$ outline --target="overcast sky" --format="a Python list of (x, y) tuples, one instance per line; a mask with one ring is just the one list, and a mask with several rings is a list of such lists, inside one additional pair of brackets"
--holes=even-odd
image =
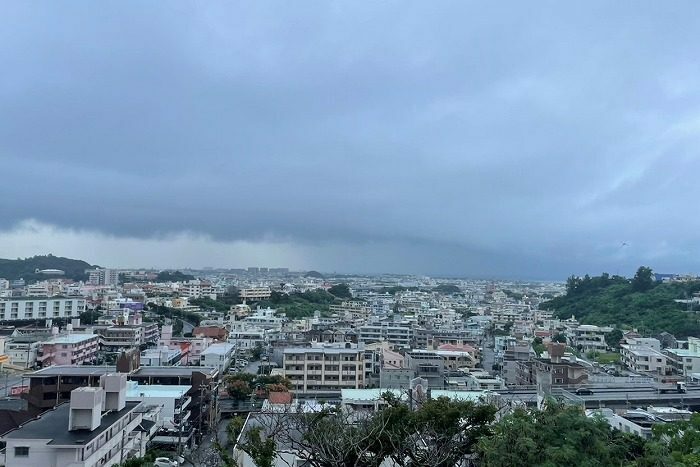
[(274, 2), (4, 2), (0, 16), (0, 156), (3, 178), (0, 188), (0, 258), (51, 253), (114, 267), (286, 266), (297, 269), (559, 279), (573, 273), (631, 273), (642, 263), (660, 272), (700, 272), (700, 2), (637, 1), (570, 2), (308, 1)]

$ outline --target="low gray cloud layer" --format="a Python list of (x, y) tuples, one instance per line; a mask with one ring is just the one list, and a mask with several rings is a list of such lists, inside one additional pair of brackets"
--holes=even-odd
[[(0, 153), (4, 174), (1, 228), (9, 231), (27, 218), (58, 227), (125, 238), (158, 238), (183, 232), (221, 242), (281, 243), (305, 251), (305, 264), (320, 264), (328, 269), (561, 278), (571, 272), (628, 271), (641, 262), (663, 270), (698, 271), (698, 188), (700, 112), (700, 6), (695, 2), (580, 2), (508, 2), (490, 6), (469, 2), (323, 2), (165, 3), (161, 2), (6, 3), (0, 21)], [(216, 257), (204, 252), (203, 264), (216, 262)]]

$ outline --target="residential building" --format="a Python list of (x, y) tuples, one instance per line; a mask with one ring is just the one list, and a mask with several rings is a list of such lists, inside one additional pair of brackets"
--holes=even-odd
[(126, 401), (141, 401), (146, 407), (155, 405), (161, 407), (160, 423), (152, 440), (155, 443), (170, 445), (177, 445), (179, 441), (184, 445), (188, 445), (193, 435), (192, 413), (190, 409), (192, 398), (188, 394), (193, 387), (186, 385), (154, 385), (140, 384), (135, 381), (128, 381), (126, 387)]
[[(666, 357), (666, 362), (669, 368), (677, 374), (685, 376), (689, 376), (694, 373), (700, 373), (700, 352), (688, 349), (674, 349), (668, 348), (663, 351), (663, 353)], [(699, 339), (690, 337), (690, 339)]]
[(76, 318), (86, 310), (86, 303), (85, 299), (79, 298), (62, 298), (56, 297), (48, 298), (26, 297), (14, 297), (10, 298), (4, 297), (0, 299), (0, 320), (6, 321), (19, 320), (35, 320), (57, 318)]
[(612, 327), (606, 327), (590, 325), (580, 325), (572, 330), (570, 337), (572, 346), (582, 352), (596, 351), (601, 352), (606, 351), (607, 347), (605, 336), (614, 330)]
[(196, 299), (204, 297), (216, 300), (217, 296), (211, 283), (206, 281), (196, 280), (192, 280), (179, 285), (178, 291), (181, 296), (190, 298), (191, 299)]
[(265, 331), (259, 330), (241, 331), (233, 331), (229, 333), (228, 340), (236, 349), (247, 350), (251, 350), (258, 346), (264, 346), (266, 342), (266, 335)]
[(428, 381), (429, 388), (443, 388), (445, 381), (445, 375), (444, 358), (433, 351), (415, 350), (405, 353), (405, 366), (415, 371), (415, 375)]
[(366, 302), (360, 301), (345, 301), (340, 304), (332, 304), (328, 307), (331, 314), (337, 314), (338, 316), (347, 320), (363, 320), (368, 318), (371, 313), (371, 307)]
[(159, 348), (147, 349), (141, 352), (140, 357), (140, 364), (143, 366), (168, 366), (179, 365), (183, 357), (183, 352), (179, 349), (173, 349), (166, 347), (157, 347)]
[(15, 366), (28, 369), (36, 367), (37, 361), (37, 357), (42, 343), (40, 338), (33, 336), (18, 336), (13, 338), (5, 344), (5, 353), (8, 355), (10, 363)]
[(69, 400), (71, 391), (80, 387), (99, 387), (101, 375), (117, 372), (117, 368), (113, 366), (88, 366), (66, 365), (55, 365), (24, 375), (28, 380), (29, 387), (22, 397), (27, 400), (29, 407), (42, 411), (55, 407)]
[(94, 334), (79, 334), (68, 334), (61, 336), (56, 336), (49, 340), (41, 344), (40, 350), (37, 356), (37, 362), (44, 367), (54, 365), (80, 365), (84, 363), (92, 363), (96, 361), (98, 349), (99, 336)]
[(285, 323), (286, 319), (283, 315), (278, 315), (276, 309), (267, 308), (265, 309), (257, 308), (253, 314), (233, 323), (232, 330), (248, 330), (254, 328), (266, 330), (271, 330), (280, 331)]
[(411, 380), (416, 377), (416, 370), (405, 367), (405, 360), (403, 355), (390, 349), (382, 348), (380, 356), (380, 374), (379, 387), (384, 388), (408, 388)]
[(244, 288), (239, 291), (239, 298), (245, 302), (250, 301), (254, 302), (257, 301), (268, 300), (271, 296), (272, 290), (268, 287), (254, 287), (250, 288)]
[(161, 336), (158, 342), (159, 347), (165, 346), (173, 350), (180, 350), (183, 356), (182, 360), (182, 364), (187, 365), (198, 365), (201, 360), (201, 353), (213, 343), (213, 339), (206, 337), (194, 338), (174, 338), (172, 335), (172, 325), (163, 325), (161, 331)]
[(283, 373), (292, 383), (292, 388), (294, 392), (319, 394), (330, 393), (337, 393), (344, 388), (361, 388), (365, 387), (364, 368), (364, 347), (356, 344), (348, 343), (344, 344), (316, 344), (308, 348), (288, 348), (283, 351)]
[(88, 275), (88, 283), (92, 285), (97, 285), (114, 286), (118, 284), (119, 280), (119, 270), (114, 269), (99, 268), (101, 269), (96, 269), (87, 271)]
[(103, 349), (109, 351), (116, 351), (133, 347), (137, 347), (141, 345), (150, 343), (155, 344), (158, 340), (158, 328), (156, 323), (146, 323), (137, 325), (127, 324), (102, 328), (96, 328), (96, 332), (101, 336), (100, 343)]
[(584, 366), (577, 362), (573, 356), (566, 358), (564, 356), (566, 345), (562, 343), (548, 343), (548, 358), (535, 358), (529, 361), (517, 361), (517, 385), (535, 385), (538, 381), (538, 375), (545, 375), (547, 380), (551, 380), (551, 386), (555, 387), (568, 386), (578, 386), (588, 384), (588, 370)]
[(233, 360), (235, 348), (232, 344), (226, 343), (214, 343), (205, 349), (201, 354), (201, 365), (205, 366), (214, 367), (218, 369), (221, 372), (225, 371), (231, 364)]
[(391, 323), (376, 323), (360, 326), (358, 329), (358, 342), (367, 344), (384, 341), (406, 348), (410, 348), (414, 335), (414, 328), (408, 324), (404, 325)]
[(667, 357), (660, 352), (660, 343), (657, 339), (649, 338), (628, 338), (626, 344), (621, 344), (620, 349), (621, 360), (624, 365), (631, 370), (637, 372), (644, 372), (665, 375), (667, 371)]
[(219, 372), (218, 368), (198, 366), (180, 366), (158, 367), (154, 366), (140, 368), (129, 375), (129, 380), (137, 382), (141, 385), (187, 386), (191, 388), (186, 394), (192, 399), (187, 407), (191, 413), (189, 419), (192, 425), (203, 429), (214, 426), (217, 415), (217, 404), (216, 395), (219, 385)]

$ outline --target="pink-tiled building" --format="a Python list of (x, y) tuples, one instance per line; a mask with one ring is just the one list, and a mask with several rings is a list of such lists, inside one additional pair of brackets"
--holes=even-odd
[(69, 334), (61, 336), (55, 336), (50, 340), (42, 343), (37, 358), (38, 363), (44, 367), (55, 365), (78, 365), (88, 362), (95, 362), (97, 353), (99, 336), (94, 334)]

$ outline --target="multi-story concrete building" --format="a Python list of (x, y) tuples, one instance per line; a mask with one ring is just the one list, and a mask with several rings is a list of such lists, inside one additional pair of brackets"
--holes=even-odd
[(205, 366), (214, 367), (222, 372), (229, 367), (233, 360), (235, 349), (234, 345), (227, 343), (216, 343), (211, 345), (201, 353), (201, 364)]
[(415, 371), (415, 375), (428, 381), (429, 387), (434, 388), (443, 388), (445, 381), (445, 375), (444, 358), (431, 351), (419, 350), (415, 350), (406, 353), (405, 358), (405, 366)]
[(36, 366), (38, 354), (42, 343), (40, 338), (33, 336), (19, 336), (13, 338), (5, 344), (5, 352), (8, 356), (11, 364), (19, 367), (28, 369)]
[(700, 373), (700, 352), (695, 352), (688, 349), (665, 349), (663, 352), (667, 359), (667, 364), (669, 368), (679, 375), (688, 376), (694, 373)]
[(329, 307), (330, 313), (335, 314), (344, 319), (349, 320), (363, 320), (368, 318), (371, 313), (371, 308), (366, 302), (358, 301), (345, 301), (338, 305), (332, 303)]
[(132, 347), (137, 347), (144, 344), (150, 343), (157, 344), (159, 335), (157, 323), (146, 323), (139, 325), (121, 325), (95, 329), (100, 336), (100, 342), (104, 350), (115, 351)]
[(345, 344), (318, 344), (309, 348), (289, 348), (284, 350), (283, 357), (283, 373), (292, 383), (292, 388), (294, 392), (319, 394), (330, 393), (339, 393), (341, 389), (346, 388), (356, 389), (365, 387), (364, 350), (362, 345), (347, 343)]
[(551, 385), (555, 387), (568, 386), (580, 386), (588, 383), (588, 370), (582, 365), (575, 361), (575, 357), (565, 358), (564, 353), (566, 346), (562, 343), (549, 343), (548, 348), (549, 358), (536, 358), (529, 361), (517, 361), (517, 384), (522, 385), (533, 385), (538, 383), (538, 375), (546, 375), (547, 380), (551, 380)]
[(240, 330), (242, 331), (233, 331), (229, 333), (228, 340), (236, 349), (245, 350), (251, 350), (258, 346), (264, 346), (266, 342), (266, 333), (262, 330), (254, 330), (246, 331)]
[(99, 285), (114, 286), (118, 284), (119, 278), (119, 270), (114, 269), (99, 268), (101, 269), (96, 269), (87, 271), (88, 275), (88, 283), (94, 285)]
[(664, 375), (667, 371), (667, 357), (660, 352), (660, 343), (657, 339), (649, 338), (628, 338), (626, 344), (621, 344), (620, 349), (621, 360), (626, 367), (633, 371), (651, 373)]
[(405, 360), (403, 354), (384, 348), (380, 350), (380, 370), (379, 387), (384, 388), (408, 388), (411, 380), (415, 378), (416, 373), (414, 369), (405, 367)]
[(268, 287), (252, 287), (250, 288), (245, 288), (240, 290), (239, 295), (240, 299), (247, 301), (257, 301), (268, 300), (271, 296), (272, 290)]
[(573, 329), (570, 337), (572, 346), (580, 351), (584, 352), (595, 351), (604, 352), (607, 348), (605, 336), (614, 330), (612, 327), (606, 327), (590, 325), (581, 325)]
[(358, 328), (358, 342), (367, 344), (384, 341), (406, 348), (410, 348), (414, 337), (414, 330), (412, 326), (408, 325), (403, 325), (391, 323), (380, 323), (378, 324), (370, 324), (364, 325)]
[(99, 340), (99, 336), (94, 334), (69, 334), (61, 336), (57, 336), (41, 344), (40, 350), (36, 360), (41, 366), (62, 365), (80, 365), (87, 362), (91, 363), (96, 361)]
[(19, 320), (35, 320), (57, 318), (76, 318), (86, 310), (86, 303), (85, 299), (77, 298), (61, 298), (55, 297), (51, 298), (23, 297), (13, 297), (11, 298), (0, 298), (0, 320), (6, 321)]
[(192, 398), (188, 394), (193, 387), (186, 385), (155, 385), (139, 384), (135, 381), (127, 381), (126, 396), (127, 401), (140, 401), (146, 406), (161, 406), (160, 424), (152, 440), (155, 443), (175, 446), (179, 443), (188, 445), (193, 435), (192, 413), (190, 409)]
[(178, 291), (181, 296), (197, 299), (198, 298), (207, 297), (215, 300), (217, 296), (211, 283), (206, 281), (196, 280), (192, 280), (179, 285)]

